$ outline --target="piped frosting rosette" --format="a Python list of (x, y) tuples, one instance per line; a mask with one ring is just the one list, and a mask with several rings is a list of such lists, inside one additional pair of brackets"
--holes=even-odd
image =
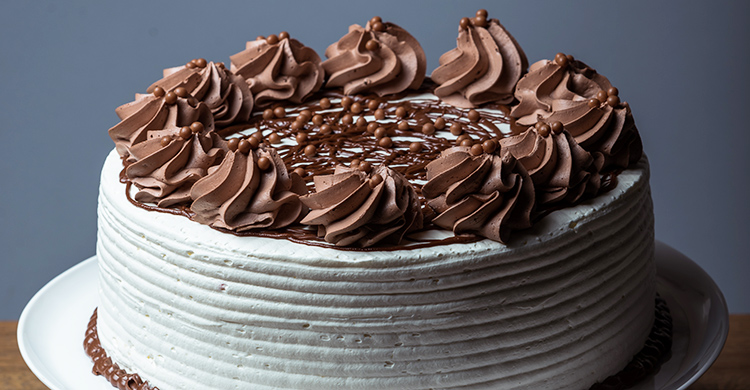
[(525, 169), (510, 153), (504, 152), (500, 155), (493, 153), (472, 152), (470, 148), (461, 146), (448, 149), (442, 152), (440, 157), (427, 165), (427, 183), (423, 186), (422, 191), (427, 203), (437, 214), (432, 221), (436, 225), (452, 231), (457, 234), (472, 233), (500, 242), (507, 242), (512, 230), (527, 228), (531, 226), (531, 213), (535, 203), (534, 184)]
[(289, 33), (283, 32), (277, 36), (261, 37), (254, 41), (247, 42), (245, 50), (230, 57), (232, 71), (245, 79), (255, 98), (255, 104), (263, 108), (277, 101), (288, 101), (294, 103), (300, 103), (313, 93), (320, 89), (324, 80), (324, 72), (321, 66), (321, 59), (313, 49), (305, 46), (297, 40), (289, 37)]
[(556, 122), (549, 124), (540, 122), (535, 126), (530, 128), (524, 133), (500, 140), (501, 149), (513, 155), (526, 170), (534, 183), (537, 204), (544, 205), (559, 203), (574, 204), (586, 196), (595, 196), (600, 189), (601, 183), (599, 171), (603, 162), (601, 155), (596, 158), (590, 153), (582, 148), (563, 127), (562, 123)]
[(463, 18), (460, 23), (457, 47), (443, 54), (439, 59), (440, 66), (432, 72), (431, 79), (439, 85), (435, 88), (435, 94), (448, 104), (465, 108), (476, 107), (484, 103), (493, 102), (505, 104), (512, 102), (514, 87), (528, 67), (528, 61), (522, 49), (510, 33), (495, 19), (487, 19), (487, 11), (479, 10), (475, 18)]
[(213, 122), (210, 110), (205, 104), (191, 99), (179, 98), (173, 104), (164, 104), (165, 120), (159, 129), (145, 131), (146, 139), (130, 147), (125, 171), (126, 177), (139, 189), (134, 197), (138, 202), (154, 203), (161, 208), (190, 201), (190, 187), (206, 174), (209, 167), (213, 165), (224, 153), (218, 145), (222, 142), (213, 131)]
[(313, 176), (316, 191), (300, 198), (302, 202), (312, 210), (300, 223), (318, 226), (318, 235), (337, 246), (352, 246), (369, 247), (379, 242), (388, 242), (399, 243), (407, 233), (422, 227), (423, 218), (420, 203), (413, 187), (401, 174), (385, 166), (380, 166), (368, 173), (356, 168), (339, 165), (335, 169), (333, 174)]
[(154, 83), (146, 90), (149, 94), (161, 87), (164, 91), (171, 91), (177, 88), (182, 87), (186, 89), (190, 95), (203, 102), (208, 106), (214, 117), (214, 123), (217, 128), (223, 128), (236, 123), (246, 122), (250, 116), (253, 108), (253, 96), (248, 86), (242, 78), (232, 73), (221, 63), (208, 62), (204, 59), (195, 59), (183, 66), (163, 70), (164, 78)]
[(378, 17), (373, 17), (364, 28), (356, 24), (349, 27), (349, 32), (338, 41), (327, 48), (325, 54), (328, 59), (322, 64), (328, 77), (327, 87), (342, 87), (345, 94), (373, 93), (382, 96), (419, 88), (424, 80), (426, 69), (426, 56), (421, 46), (415, 38), (404, 29), (392, 23), (384, 22)]
[(601, 153), (604, 158), (604, 167), (625, 168), (639, 160), (642, 154), (642, 144), (628, 104), (620, 101), (617, 88), (612, 87), (608, 79), (583, 63), (559, 52), (554, 61), (542, 60), (532, 65), (528, 73), (517, 84), (515, 95), (520, 103), (511, 110), (512, 126), (514, 131), (521, 132), (540, 121), (549, 123), (560, 121), (568, 131), (583, 148), (593, 153)]
[(302, 218), (307, 210), (299, 201), (299, 196), (307, 193), (307, 189), (302, 179), (295, 173), (288, 173), (285, 165), (273, 148), (260, 147), (254, 150), (248, 141), (235, 139), (228, 142), (228, 152), (220, 164), (209, 169), (208, 174), (193, 185), (190, 196), (193, 200), (190, 209), (194, 214), (193, 219), (209, 226), (240, 232), (260, 228), (274, 229), (284, 227), (297, 222)]

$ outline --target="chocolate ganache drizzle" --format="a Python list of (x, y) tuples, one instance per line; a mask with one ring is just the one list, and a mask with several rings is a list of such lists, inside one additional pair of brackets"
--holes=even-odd
[[(347, 35), (327, 49), (328, 60), (321, 64), (316, 53), (284, 33), (248, 43), (247, 50), (232, 56), (232, 71), (219, 64), (196, 58), (183, 67), (170, 69), (142, 95), (116, 110), (122, 121), (108, 131), (125, 163), (122, 179), (137, 189), (131, 201), (146, 209), (182, 214), (196, 221), (233, 234), (283, 238), (308, 244), (359, 250), (416, 247), (488, 238), (507, 243), (513, 230), (524, 229), (554, 209), (570, 206), (604, 191), (617, 171), (634, 163), (641, 156), (640, 141), (628, 105), (619, 101), (618, 92), (603, 76), (569, 56), (559, 55), (555, 61), (539, 61), (516, 83), (526, 66), (525, 54), (497, 20), (489, 20), (481, 9), (473, 20), (462, 20), (455, 57), (435, 72), (458, 72), (464, 65), (488, 72), (459, 88), (447, 87), (465, 78), (459, 75), (437, 85), (424, 77), (424, 53), (414, 38), (401, 28), (375, 17), (363, 28), (354, 24)], [(413, 233), (432, 229), (450, 229), (455, 237), (433, 241)], [(510, 108), (500, 103), (508, 101), (514, 85), (518, 104)], [(469, 109), (447, 97), (454, 96), (482, 108)], [(482, 58), (485, 65), (468, 63), (461, 57)], [(441, 99), (434, 97), (446, 88), (454, 88)], [(330, 77), (322, 89), (324, 67)], [(462, 41), (473, 42), (473, 49), (463, 47)]]
[(381, 96), (403, 92), (409, 89), (418, 89), (425, 77), (426, 65), (426, 56), (419, 42), (404, 29), (392, 23), (385, 22), (379, 17), (373, 17), (363, 28), (357, 24), (350, 26), (349, 33), (326, 49), (325, 54), (328, 59), (322, 64), (328, 76), (327, 87), (342, 87), (345, 94), (374, 93)]
[(528, 62), (524, 52), (510, 33), (495, 19), (487, 20), (487, 11), (479, 10), (474, 18), (461, 18), (456, 48), (442, 55), (439, 60), (440, 66), (434, 70), (431, 77), (439, 86), (435, 88), (435, 95), (451, 105), (468, 108), (491, 102), (507, 104), (514, 100), (513, 92), (516, 84), (528, 67)]
[(246, 80), (255, 98), (255, 103), (259, 106), (266, 106), (278, 101), (286, 101), (294, 103), (301, 103), (313, 93), (319, 90), (324, 80), (324, 72), (321, 66), (321, 59), (315, 51), (305, 46), (297, 40), (289, 37), (289, 33), (283, 32), (277, 36), (259, 37), (254, 41), (247, 42), (245, 50), (230, 57), (232, 71)]

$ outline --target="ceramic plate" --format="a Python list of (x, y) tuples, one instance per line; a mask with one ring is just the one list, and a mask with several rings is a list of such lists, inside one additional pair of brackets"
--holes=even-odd
[[(75, 390), (79, 389), (112, 390), (112, 386), (104, 378), (91, 374), (92, 364), (83, 349), (83, 338), (89, 319), (98, 303), (97, 290), (98, 283), (96, 258), (92, 257), (83, 261), (55, 278), (46, 285), (32, 298), (23, 311), (18, 324), (18, 343), (22, 356), (34, 374), (46, 385), (54, 390)], [(656, 248), (657, 274), (657, 290), (666, 301), (672, 313), (674, 326), (674, 339), (671, 358), (662, 365), (659, 371), (636, 386), (636, 390), (664, 390), (685, 389), (702, 375), (719, 355), (728, 334), (728, 312), (723, 295), (711, 278), (695, 263), (668, 245), (657, 241)]]

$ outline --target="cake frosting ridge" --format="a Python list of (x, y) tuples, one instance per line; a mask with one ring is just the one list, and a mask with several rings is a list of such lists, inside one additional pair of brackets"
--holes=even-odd
[(443, 55), (431, 77), (425, 77), (425, 54), (417, 40), (403, 28), (376, 16), (328, 46), (325, 62), (314, 51), (285, 32), (248, 42), (244, 50), (230, 57), (232, 67), (199, 58), (163, 71), (163, 78), (116, 111), (122, 120), (108, 131), (116, 146), (103, 166), (98, 209), (99, 306), (88, 335), (108, 357), (98, 364), (120, 388), (200, 389), (585, 389), (620, 372), (644, 345), (655, 323), (654, 231), (648, 165), (630, 107), (607, 79), (583, 63), (564, 54), (529, 65), (522, 48), (497, 20), (481, 10), (472, 18), (461, 18), (456, 48)]

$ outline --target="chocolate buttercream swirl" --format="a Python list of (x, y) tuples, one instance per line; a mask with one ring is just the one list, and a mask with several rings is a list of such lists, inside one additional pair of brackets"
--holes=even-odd
[(207, 175), (193, 185), (189, 196), (194, 200), (190, 208), (194, 214), (193, 219), (201, 223), (217, 228), (221, 228), (239, 232), (261, 228), (274, 229), (284, 227), (299, 221), (307, 210), (299, 201), (299, 196), (307, 193), (307, 189), (302, 179), (295, 173), (289, 174), (285, 165), (274, 149), (262, 147), (245, 153), (238, 150), (228, 152), (220, 165), (211, 168)]
[(425, 78), (426, 66), (426, 56), (421, 46), (415, 38), (404, 29), (392, 23), (383, 23), (378, 16), (368, 22), (364, 28), (356, 24), (349, 27), (349, 32), (337, 42), (329, 46), (324, 53), (328, 59), (321, 64), (328, 76), (327, 87), (343, 87), (344, 93), (348, 95), (366, 93), (374, 93), (380, 96), (399, 93), (411, 89), (418, 89)]
[(582, 148), (567, 131), (563, 129), (562, 124), (556, 123), (552, 126), (542, 123), (530, 128), (524, 133), (500, 140), (501, 147), (507, 152), (511, 153), (526, 170), (534, 183), (537, 204), (542, 205), (563, 202), (569, 205), (574, 204), (585, 196), (596, 196), (601, 186), (601, 178), (599, 173), (603, 160), (600, 155), (596, 158), (590, 153)]
[(294, 103), (300, 103), (312, 94), (320, 89), (324, 80), (324, 72), (321, 66), (321, 59), (315, 51), (285, 34), (280, 38), (274, 35), (265, 38), (247, 42), (245, 50), (230, 57), (232, 71), (245, 79), (255, 98), (255, 105), (264, 107), (278, 101), (286, 101)]
[(532, 65), (528, 73), (517, 84), (515, 95), (520, 103), (511, 110), (512, 129), (517, 132), (521, 132), (540, 121), (551, 123), (559, 120), (581, 146), (592, 153), (602, 153), (605, 167), (626, 168), (639, 160), (642, 154), (642, 144), (628, 104), (620, 101), (617, 89), (612, 86), (606, 77), (602, 76), (582, 62), (559, 52), (554, 61), (542, 60)]
[(522, 49), (510, 33), (495, 19), (476, 21), (472, 23), (462, 19), (457, 40), (457, 47), (443, 54), (439, 59), (440, 66), (432, 72), (431, 79), (438, 84), (434, 94), (450, 105), (466, 108), (476, 107), (482, 104), (490, 102), (505, 104), (511, 103), (514, 99), (513, 92), (516, 84), (528, 67), (528, 61)]
[(165, 69), (163, 73), (164, 78), (154, 83), (147, 89), (147, 93), (153, 93), (159, 87), (166, 91), (173, 91), (177, 88), (185, 88), (190, 95), (203, 102), (208, 106), (214, 117), (214, 123), (217, 128), (223, 128), (233, 124), (246, 122), (249, 118), (254, 104), (252, 93), (243, 78), (234, 74), (221, 63), (207, 62), (201, 58), (190, 62), (185, 66)]
[(139, 189), (134, 198), (140, 202), (154, 203), (161, 208), (190, 201), (190, 187), (207, 173), (207, 169), (222, 157), (223, 152), (220, 146), (223, 141), (213, 131), (212, 115), (209, 108), (202, 102), (193, 107), (194, 100), (180, 98), (173, 104), (164, 106), (166, 113), (166, 119), (159, 130), (147, 130), (145, 140), (130, 147), (126, 163), (125, 175)]
[(314, 176), (316, 192), (299, 198), (311, 211), (300, 223), (318, 226), (318, 235), (338, 246), (352, 246), (369, 247), (381, 241), (399, 243), (407, 233), (422, 227), (423, 219), (420, 202), (412, 185), (399, 173), (385, 166), (379, 166), (368, 174), (358, 169), (338, 165), (333, 174)]
[(457, 234), (472, 233), (503, 243), (507, 242), (512, 230), (527, 228), (531, 226), (531, 213), (535, 203), (533, 183), (523, 166), (509, 153), (505, 152), (501, 155), (484, 153), (476, 155), (472, 154), (469, 147), (453, 147), (442, 152), (440, 157), (427, 165), (427, 183), (421, 188), (428, 205), (438, 214), (431, 222)]

